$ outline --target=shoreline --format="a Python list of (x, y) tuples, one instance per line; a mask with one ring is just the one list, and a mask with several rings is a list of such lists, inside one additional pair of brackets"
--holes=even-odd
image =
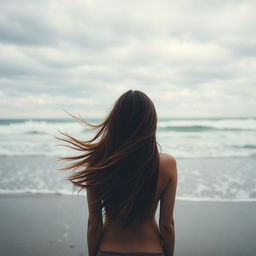
[[(68, 192), (65, 193), (59, 192), (13, 192), (10, 191), (6, 192), (0, 193), (0, 198), (9, 197), (36, 197), (59, 197), (63, 196), (72, 197), (86, 197), (86, 194), (82, 195), (83, 194), (76, 195), (78, 194), (72, 194)], [(247, 199), (235, 199), (207, 198), (188, 198), (176, 197), (176, 201), (187, 202), (207, 202), (211, 203), (212, 202), (227, 203), (231, 202), (232, 203), (250, 203), (250, 202), (254, 203), (256, 202), (256, 198)]]

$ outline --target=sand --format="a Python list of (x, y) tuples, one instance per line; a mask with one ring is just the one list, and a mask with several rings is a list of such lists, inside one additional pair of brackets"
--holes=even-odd
[[(83, 196), (45, 195), (0, 195), (0, 225), (1, 229), (0, 238), (0, 256), (23, 256), (58, 255), (77, 256), (88, 255), (86, 241), (87, 211), (86, 198)], [(193, 255), (198, 256), (203, 255), (226, 256), (230, 255), (235, 256), (252, 256), (256, 255), (256, 202), (203, 202), (183, 201), (177, 200), (175, 207), (176, 242), (175, 255), (180, 256)], [(157, 220), (159, 215), (157, 210)]]

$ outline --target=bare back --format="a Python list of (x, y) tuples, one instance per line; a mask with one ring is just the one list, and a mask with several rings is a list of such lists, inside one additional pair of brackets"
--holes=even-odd
[[(164, 250), (162, 245), (160, 232), (159, 227), (155, 218), (155, 214), (159, 201), (161, 201), (160, 214), (160, 218), (165, 218), (163, 216), (168, 215), (170, 209), (165, 209), (169, 204), (163, 205), (164, 193), (171, 178), (172, 166), (176, 165), (175, 158), (168, 154), (159, 153), (159, 175), (157, 183), (157, 191), (156, 196), (154, 200), (153, 208), (150, 212), (151, 217), (146, 221), (139, 226), (133, 227), (129, 227), (125, 230), (120, 227), (117, 223), (110, 223), (106, 218), (104, 225), (104, 229), (102, 239), (98, 248), (102, 251), (107, 251), (130, 252), (132, 251), (137, 252), (163, 252)], [(174, 164), (170, 164), (170, 160), (174, 162)], [(166, 215), (162, 212), (166, 210)], [(163, 221), (168, 221), (167, 218)], [(173, 199), (173, 201), (175, 197), (175, 193)]]

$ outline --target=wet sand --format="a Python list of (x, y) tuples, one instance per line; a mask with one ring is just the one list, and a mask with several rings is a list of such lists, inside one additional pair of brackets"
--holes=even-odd
[[(86, 235), (87, 219), (88, 216), (85, 196), (43, 195), (0, 195), (0, 225), (1, 229), (0, 238), (0, 256), (25, 256), (56, 255), (78, 256), (87, 255)], [(175, 253), (176, 256), (184, 256), (188, 255), (203, 256), (225, 256), (252, 256), (256, 255), (256, 202), (209, 202), (183, 201), (177, 200), (175, 207), (176, 244)], [(158, 219), (159, 213), (158, 208), (156, 218)]]

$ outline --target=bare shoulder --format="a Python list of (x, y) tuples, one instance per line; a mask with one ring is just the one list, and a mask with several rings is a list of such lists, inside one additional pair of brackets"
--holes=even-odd
[(159, 153), (160, 165), (160, 167), (161, 171), (165, 177), (170, 178), (171, 178), (177, 175), (177, 166), (176, 159), (173, 155), (166, 153)]

